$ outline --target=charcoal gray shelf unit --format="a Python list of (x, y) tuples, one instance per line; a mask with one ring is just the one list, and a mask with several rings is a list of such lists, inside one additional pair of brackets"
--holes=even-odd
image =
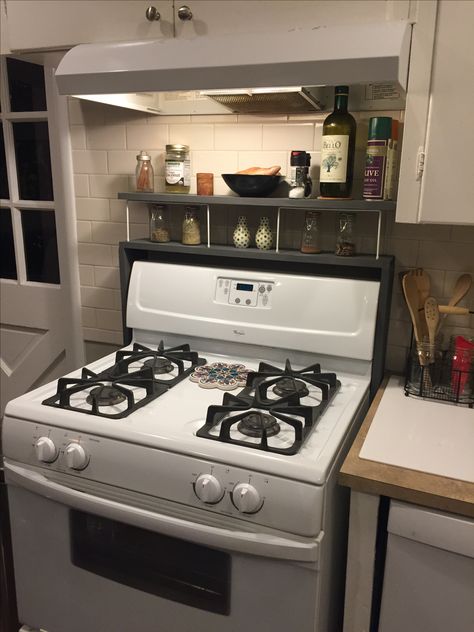
[(129, 202), (139, 202), (151, 204), (181, 205), (200, 205), (206, 207), (207, 215), (207, 248), (216, 247), (211, 244), (210, 234), (211, 216), (211, 207), (217, 205), (225, 205), (243, 207), (252, 207), (273, 208), (277, 210), (276, 242), (276, 253), (280, 255), (280, 221), (282, 211), (314, 210), (340, 212), (365, 212), (378, 213), (376, 252), (375, 256), (378, 260), (380, 256), (380, 250), (382, 215), (383, 211), (394, 211), (397, 203), (390, 201), (342, 200), (326, 200), (315, 198), (297, 199), (270, 197), (259, 198), (231, 196), (202, 196), (186, 194), (146, 193), (123, 192), (118, 194), (118, 198), (127, 201), (126, 213), (127, 219), (127, 240), (130, 240), (129, 227)]

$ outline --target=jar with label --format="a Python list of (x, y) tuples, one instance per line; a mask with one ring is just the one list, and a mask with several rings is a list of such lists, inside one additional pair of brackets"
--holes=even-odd
[(340, 213), (338, 216), (336, 247), (335, 254), (339, 256), (352, 256), (356, 254), (355, 241), (355, 214), (351, 213)]
[(313, 211), (307, 211), (305, 215), (305, 222), (302, 234), (301, 245), (300, 249), (302, 253), (311, 254), (321, 253), (320, 243), (319, 222), (320, 213)]
[(199, 207), (193, 206), (188, 206), (185, 210), (185, 214), (182, 226), (182, 243), (188, 245), (196, 245), (201, 244), (199, 214)]
[(151, 158), (146, 151), (142, 150), (136, 157), (137, 159), (137, 163), (135, 175), (136, 175), (136, 190), (139, 192), (154, 192), (154, 172), (151, 163)]
[(190, 167), (189, 146), (178, 144), (166, 145), (165, 168), (165, 191), (168, 193), (189, 193), (190, 187)]
[(162, 205), (150, 205), (150, 241), (164, 243), (170, 241), (170, 235), (169, 222), (167, 208)]

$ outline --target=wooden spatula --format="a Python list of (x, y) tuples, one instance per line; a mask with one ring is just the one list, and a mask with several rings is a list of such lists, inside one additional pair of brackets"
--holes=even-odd
[[(452, 307), (456, 306), (469, 291), (471, 287), (472, 283), (472, 278), (470, 274), (462, 274), (457, 280), (454, 288), (453, 293), (448, 303), (448, 307)], [(453, 312), (444, 313), (443, 317), (438, 326), (440, 328), (442, 323), (448, 314)]]
[(439, 322), (440, 317), (439, 313), (438, 304), (434, 297), (428, 297), (425, 302), (425, 317), (427, 325), (429, 338), (430, 348), (430, 363), (434, 362), (434, 352), (435, 340)]
[[(420, 318), (418, 308), (418, 291), (415, 279), (412, 274), (407, 274), (403, 277), (402, 282), (403, 290), (405, 298), (410, 314), (413, 325), (415, 338), (417, 342), (421, 342), (423, 339), (420, 322)], [(420, 356), (420, 364), (424, 363), (422, 356)]]

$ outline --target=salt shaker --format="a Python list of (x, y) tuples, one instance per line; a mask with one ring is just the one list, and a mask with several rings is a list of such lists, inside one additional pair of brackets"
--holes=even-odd
[(154, 172), (151, 163), (151, 157), (143, 150), (135, 157), (137, 158), (136, 175), (136, 190), (139, 192), (154, 192)]

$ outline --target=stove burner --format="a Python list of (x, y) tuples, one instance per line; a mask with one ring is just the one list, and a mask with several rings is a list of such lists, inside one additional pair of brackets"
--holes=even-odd
[(280, 397), (284, 397), (296, 393), (301, 397), (305, 397), (309, 395), (309, 391), (304, 382), (295, 379), (291, 377), (285, 377), (278, 381), (272, 390), (277, 395)]
[(263, 434), (264, 429), (267, 437), (276, 435), (280, 430), (280, 426), (277, 421), (276, 418), (269, 414), (261, 412), (255, 411), (244, 417), (238, 424), (237, 428), (241, 433), (247, 436), (261, 438)]
[(86, 402), (91, 405), (92, 405), (95, 400), (98, 406), (112, 406), (120, 403), (126, 400), (126, 396), (114, 387), (112, 386), (105, 385), (101, 386), (98, 386), (92, 389), (86, 398)]
[(169, 373), (173, 371), (173, 366), (170, 360), (166, 358), (157, 356), (149, 359), (142, 364), (147, 367), (152, 367), (154, 374), (162, 374)]

